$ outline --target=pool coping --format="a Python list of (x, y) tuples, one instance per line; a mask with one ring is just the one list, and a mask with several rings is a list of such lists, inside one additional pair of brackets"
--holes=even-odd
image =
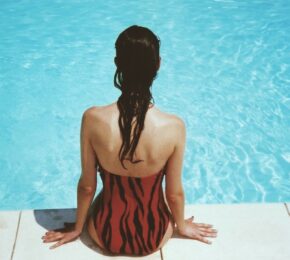
[[(238, 260), (248, 258), (247, 260), (272, 259), (279, 260), (290, 259), (290, 248), (287, 243), (290, 239), (290, 203), (287, 202), (283, 203), (254, 203), (232, 204), (211, 204), (185, 205), (185, 219), (194, 214), (195, 221), (199, 222), (210, 223), (217, 226), (219, 231), (217, 238), (211, 239), (213, 243), (209, 245), (193, 240), (187, 239), (183, 239), (175, 233), (162, 249), (152, 254), (145, 257), (108, 256), (103, 254), (94, 244), (90, 239), (88, 234), (84, 234), (77, 240), (53, 250), (49, 250), (50, 244), (46, 244), (42, 243), (41, 238), (45, 231), (53, 227), (57, 228), (62, 226), (64, 222), (69, 222), (74, 221), (75, 215), (75, 209), (56, 209), (36, 210), (0, 211), (0, 258), (13, 260), (34, 259), (41, 255), (43, 259), (59, 259), (70, 258), (70, 260), (77, 259), (112, 259), (116, 260), (123, 259), (157, 259), (167, 260), (180, 259), (190, 260), (199, 259), (220, 259), (224, 260), (233, 259)], [(7, 249), (3, 252), (2, 247)]]

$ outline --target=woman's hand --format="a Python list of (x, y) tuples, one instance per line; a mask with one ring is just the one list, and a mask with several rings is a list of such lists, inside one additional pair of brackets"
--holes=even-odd
[(43, 242), (46, 243), (58, 241), (58, 242), (51, 246), (50, 249), (53, 249), (64, 244), (75, 240), (80, 236), (81, 232), (74, 230), (74, 228), (72, 228), (72, 224), (75, 224), (73, 223), (64, 223), (65, 227), (65, 228), (46, 232), (44, 236), (42, 236)]
[(193, 223), (193, 217), (194, 219), (193, 215), (191, 218), (185, 220), (185, 223), (183, 227), (179, 228), (177, 228), (180, 235), (184, 236), (209, 244), (213, 243), (207, 239), (205, 238), (208, 237), (216, 237), (217, 235), (217, 230), (213, 229), (212, 226), (213, 225), (201, 223)]

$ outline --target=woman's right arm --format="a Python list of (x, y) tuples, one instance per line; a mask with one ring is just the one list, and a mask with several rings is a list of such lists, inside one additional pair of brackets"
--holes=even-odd
[(186, 134), (185, 125), (183, 121), (179, 118), (175, 116), (175, 126), (169, 129), (174, 131), (173, 135), (176, 142), (173, 152), (167, 162), (166, 171), (166, 185), (165, 192), (167, 201), (178, 229), (182, 229), (185, 225), (184, 214), (184, 193), (182, 185), (182, 168), (183, 160), (185, 145)]
[(217, 230), (213, 229), (212, 226), (213, 225), (201, 223), (193, 223), (193, 217), (185, 220), (184, 217), (184, 194), (182, 184), (182, 168), (185, 145), (186, 134), (185, 125), (181, 119), (177, 117), (176, 127), (171, 128), (174, 132), (174, 140), (176, 140), (176, 144), (173, 152), (168, 160), (166, 170), (166, 186), (165, 190), (166, 196), (167, 201), (174, 219), (176, 223), (179, 234), (209, 244), (212, 242), (205, 238), (207, 237), (217, 237)]

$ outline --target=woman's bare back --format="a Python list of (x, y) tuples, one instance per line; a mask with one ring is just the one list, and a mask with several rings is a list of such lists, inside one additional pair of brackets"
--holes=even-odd
[(147, 111), (144, 124), (144, 128), (141, 134), (133, 159), (136, 160), (143, 160), (139, 163), (134, 164), (125, 159), (124, 164), (127, 170), (123, 168), (119, 159), (119, 152), (122, 141), (118, 121), (119, 113), (116, 102), (110, 105), (99, 107), (94, 107), (90, 108), (91, 121), (90, 130), (91, 143), (99, 162), (103, 168), (112, 173), (124, 176), (143, 177), (149, 176), (158, 172), (164, 167), (168, 159), (173, 152), (176, 141), (175, 134), (177, 117), (163, 112), (158, 109), (154, 106), (150, 107)]

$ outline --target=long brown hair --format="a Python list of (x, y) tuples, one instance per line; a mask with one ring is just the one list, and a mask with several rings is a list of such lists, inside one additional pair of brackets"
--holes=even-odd
[(159, 56), (160, 40), (152, 31), (144, 27), (133, 25), (122, 32), (118, 37), (115, 44), (116, 50), (116, 56), (115, 61), (117, 68), (114, 77), (114, 85), (121, 90), (122, 93), (118, 99), (117, 104), (120, 114), (118, 121), (122, 138), (122, 144), (119, 153), (119, 157), (122, 165), (126, 170), (123, 161), (128, 160), (135, 164), (143, 160), (133, 160), (133, 156), (139, 140), (142, 131), (144, 127), (145, 116), (150, 104), (153, 99), (150, 88), (153, 82), (156, 77), (159, 66)]

